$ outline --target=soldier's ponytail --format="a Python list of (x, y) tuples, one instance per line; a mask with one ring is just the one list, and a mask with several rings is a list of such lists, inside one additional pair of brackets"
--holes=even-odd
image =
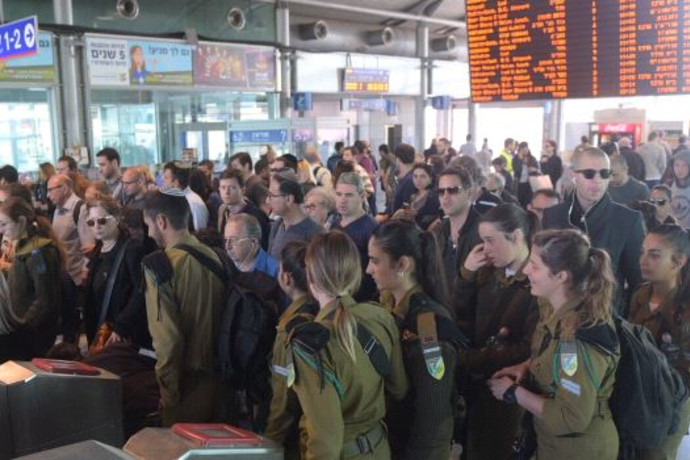
[(331, 231), (324, 234), (317, 235), (308, 246), (305, 259), (309, 280), (318, 290), (336, 297), (337, 305), (334, 320), (336, 338), (338, 343), (345, 353), (355, 362), (355, 356), (356, 324), (355, 320), (342, 301), (342, 297), (350, 296), (358, 289), (361, 282), (362, 272), (359, 253), (353, 241), (346, 235), (339, 231)]
[(583, 298), (583, 307), (575, 325), (570, 323), (569, 327), (576, 328), (583, 323), (597, 323), (610, 320), (614, 292), (616, 288), (616, 281), (612, 270), (610, 258), (605, 251), (591, 247), (588, 237), (578, 230), (570, 229), (566, 230), (548, 230), (537, 233), (533, 240), (533, 247), (539, 248), (542, 261), (553, 274), (568, 272), (572, 294)]

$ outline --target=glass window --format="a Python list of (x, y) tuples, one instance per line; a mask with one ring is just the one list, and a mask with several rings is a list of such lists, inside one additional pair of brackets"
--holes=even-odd
[[(266, 93), (241, 93), (224, 91), (210, 92), (192, 92), (153, 90), (138, 91), (97, 89), (92, 91), (91, 114), (94, 153), (107, 146), (115, 148), (119, 151), (124, 166), (161, 163), (180, 158), (182, 148), (197, 148), (201, 158), (221, 159), (225, 156), (227, 142), (225, 132), (218, 132), (218, 123), (233, 121), (260, 121), (269, 119), (269, 105)], [(195, 126), (194, 131), (199, 131), (199, 138), (190, 138), (185, 127), (191, 124)]]
[(8, 89), (0, 90), (0, 112), (3, 116), (0, 120), (0, 164), (12, 164), (21, 172), (36, 171), (40, 163), (47, 162), (55, 162), (56, 154), (55, 130), (53, 124), (53, 95), (52, 90), (41, 88), (32, 88), (28, 89)]

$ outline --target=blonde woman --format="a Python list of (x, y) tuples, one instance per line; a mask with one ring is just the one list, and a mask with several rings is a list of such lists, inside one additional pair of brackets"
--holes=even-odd
[[(342, 232), (333, 231), (315, 236), (308, 248), (305, 260), (309, 288), (320, 308), (314, 322), (296, 327), (292, 334), (292, 352), (294, 363), (294, 374), (287, 373), (288, 384), (297, 395), (304, 415), (307, 436), (305, 459), (331, 459), (346, 458), (389, 459), (391, 455), (383, 420), (385, 413), (384, 387), (395, 399), (401, 399), (407, 392), (407, 381), (403, 364), (398, 330), (392, 315), (377, 304), (357, 304), (352, 297), (360, 283), (362, 274), (360, 258), (355, 244)], [(361, 342), (362, 333), (376, 340), (377, 345), (366, 353)]]

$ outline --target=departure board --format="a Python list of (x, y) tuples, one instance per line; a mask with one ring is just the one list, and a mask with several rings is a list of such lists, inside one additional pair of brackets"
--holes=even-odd
[(654, 95), (690, 93), (690, 0), (466, 0), (466, 10), (472, 98), (474, 102)]

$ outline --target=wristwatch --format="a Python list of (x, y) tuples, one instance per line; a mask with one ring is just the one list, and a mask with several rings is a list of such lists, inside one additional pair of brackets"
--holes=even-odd
[(510, 405), (514, 405), (517, 404), (516, 391), (516, 390), (520, 385), (517, 383), (513, 383), (503, 394), (502, 398), (505, 403)]

